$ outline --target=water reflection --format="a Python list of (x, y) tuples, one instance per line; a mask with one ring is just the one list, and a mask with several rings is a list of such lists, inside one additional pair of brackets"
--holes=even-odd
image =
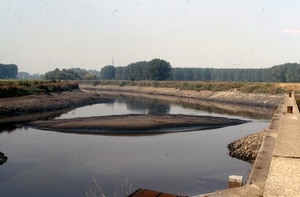
[(7, 158), (8, 159), (4, 154), (5, 153), (0, 152), (0, 165), (5, 164), (3, 163), (7, 162)]
[(220, 103), (205, 101), (197, 99), (193, 99), (177, 97), (170, 97), (164, 96), (143, 94), (133, 93), (123, 93), (121, 94), (117, 92), (99, 92), (102, 96), (110, 98), (114, 98), (116, 102), (126, 104), (128, 109), (141, 113), (146, 114), (157, 114), (170, 113), (171, 105), (178, 105), (183, 108), (206, 112), (211, 113), (227, 115), (234, 116), (240, 116), (245, 118), (258, 119), (264, 119), (268, 120), (272, 118), (273, 114), (276, 109), (258, 106), (249, 106), (233, 104), (224, 103)]
[(9, 133), (12, 132), (17, 128), (14, 123), (4, 123), (0, 124), (0, 133), (5, 132)]
[(130, 110), (135, 111), (140, 113), (149, 114), (168, 114), (170, 110), (170, 105), (169, 103), (162, 100), (147, 98), (143, 97), (139, 97), (129, 96), (127, 97), (123, 95), (122, 96), (124, 99), (124, 96), (127, 101), (127, 108)]
[[(228, 156), (227, 144), (239, 138), (267, 127), (269, 122), (259, 120), (240, 125), (218, 129), (160, 135), (118, 136), (104, 136), (67, 134), (28, 128), (17, 128), (11, 133), (12, 127), (0, 127), (9, 133), (4, 132), (0, 133), (0, 149), (11, 159), (0, 167), (0, 190), (2, 196), (84, 196), (85, 189), (93, 186), (92, 177), (95, 177), (99, 185), (103, 189), (105, 196), (113, 196), (116, 186), (121, 185), (126, 178), (133, 184), (133, 191), (139, 188), (146, 188), (164, 192), (190, 196), (203, 193), (207, 193), (227, 187), (228, 176), (232, 174), (239, 174), (246, 178), (251, 167), (248, 163), (234, 159)], [(231, 113), (236, 116), (241, 112), (247, 116), (252, 114), (261, 117), (260, 112), (267, 115), (268, 111), (261, 108), (239, 108), (235, 106), (174, 97), (167, 97), (133, 94), (123, 94), (117, 93), (113, 95), (105, 95), (116, 99), (114, 103), (105, 103), (87, 106), (73, 110), (61, 115), (60, 118), (66, 118), (143, 113), (157, 113), (206, 115), (220, 111), (224, 115), (216, 114), (212, 115), (233, 117), (225, 113)], [(48, 116), (49, 120), (56, 116)], [(149, 100), (149, 104), (144, 103)]]
[(185, 108), (198, 110), (205, 111), (211, 113), (221, 114), (235, 116), (239, 116), (247, 118), (256, 119), (271, 119), (276, 109), (268, 108), (253, 106), (246, 106), (230, 104), (199, 101), (193, 100), (195, 99), (191, 99), (188, 101), (182, 101), (182, 107)]
[[(82, 107), (81, 110), (63, 110), (51, 112), (47, 112), (13, 116), (2, 117), (0, 120), (0, 133), (5, 132), (9, 133), (14, 131), (16, 128), (15, 123), (39, 120), (49, 120), (57, 118), (68, 118), (92, 116), (102, 116), (118, 114), (126, 114), (134, 112), (140, 114), (155, 114), (184, 113), (181, 109), (193, 109), (198, 114), (202, 112), (212, 114), (218, 114), (243, 117), (243, 118), (258, 119), (263, 119), (267, 120), (271, 118), (275, 110), (270, 108), (266, 108), (254, 106), (246, 106), (221, 103), (217, 103), (199, 100), (197, 99), (192, 99), (176, 97), (168, 97), (164, 96), (139, 94), (135, 93), (122, 93), (122, 94), (114, 92), (98, 92), (104, 97), (115, 100), (113, 102)], [(123, 106), (128, 109), (119, 109)], [(107, 107), (103, 107), (104, 104)], [(61, 114), (67, 114), (66, 116)], [(98, 106), (103, 106), (99, 108)]]

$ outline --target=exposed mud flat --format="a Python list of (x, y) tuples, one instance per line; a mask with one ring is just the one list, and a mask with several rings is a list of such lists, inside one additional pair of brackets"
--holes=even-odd
[(223, 117), (204, 116), (182, 115), (142, 115), (136, 114), (134, 115), (123, 115), (103, 116), (79, 118), (67, 119), (59, 119), (44, 121), (37, 121), (20, 124), (20, 126), (24, 126), (46, 130), (52, 130), (61, 132), (74, 133), (108, 134), (141, 134), (162, 133), (179, 132), (196, 130), (218, 128), (246, 123), (248, 121), (237, 119), (231, 119)]

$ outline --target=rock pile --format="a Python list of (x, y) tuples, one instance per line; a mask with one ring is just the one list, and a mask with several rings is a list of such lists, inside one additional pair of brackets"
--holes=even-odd
[(7, 161), (7, 157), (1, 152), (0, 153), (0, 165), (1, 165)]
[(251, 134), (246, 136), (228, 144), (229, 154), (231, 156), (238, 159), (252, 163), (254, 162), (261, 146), (266, 131), (264, 130), (261, 131), (253, 134)]

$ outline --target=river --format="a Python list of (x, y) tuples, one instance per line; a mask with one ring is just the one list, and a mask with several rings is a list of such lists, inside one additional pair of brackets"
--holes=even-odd
[(102, 135), (70, 134), (26, 128), (15, 128), (9, 131), (1, 129), (0, 138), (0, 150), (9, 159), (0, 166), (0, 196), (80, 196), (84, 196), (91, 191), (100, 196), (98, 185), (105, 197), (114, 196), (124, 196), (140, 188), (155, 190), (163, 192), (184, 195), (193, 195), (211, 192), (226, 188), (229, 175), (243, 175), (245, 182), (251, 169), (251, 164), (230, 157), (226, 146), (232, 141), (268, 127), (271, 115), (266, 115), (244, 112), (239, 114), (229, 109), (213, 108), (212, 105), (202, 106), (197, 101), (179, 100), (153, 96), (115, 94), (107, 95), (116, 99), (113, 103), (97, 104), (78, 108), (62, 114), (55, 118), (65, 118), (127, 114), (185, 114), (219, 116), (244, 119), (252, 121), (245, 124), (217, 129), (203, 130), (155, 135)]

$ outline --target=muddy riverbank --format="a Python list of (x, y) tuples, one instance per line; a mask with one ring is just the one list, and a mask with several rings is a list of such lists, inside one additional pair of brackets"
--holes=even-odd
[(198, 92), (198, 91), (187, 90), (183, 90), (172, 88), (161, 88), (149, 87), (129, 86), (125, 86), (119, 87), (121, 86), (110, 85), (102, 86), (100, 85), (96, 86), (84, 84), (80, 84), (79, 87), (85, 90), (108, 91), (128, 92), (141, 93), (155, 95), (171, 96), (188, 98), (197, 99), (204, 101), (218, 102), (223, 103), (235, 104), (253, 106), (259, 106), (272, 108), (276, 108), (282, 102), (283, 98), (283, 94), (276, 94), (276, 95), (264, 93), (248, 93), (240, 92), (235, 90), (227, 91), (206, 91), (208, 90)]
[(54, 115), (54, 116), (58, 113), (60, 113), (65, 110), (82, 106), (87, 105), (98, 103), (111, 102), (111, 100), (100, 96), (94, 93), (89, 93), (79, 90), (74, 90), (70, 92), (53, 93), (49, 94), (28, 95), (26, 96), (4, 98), (0, 98), (0, 123), (14, 122), (25, 121), (33, 120), (39, 118)]

